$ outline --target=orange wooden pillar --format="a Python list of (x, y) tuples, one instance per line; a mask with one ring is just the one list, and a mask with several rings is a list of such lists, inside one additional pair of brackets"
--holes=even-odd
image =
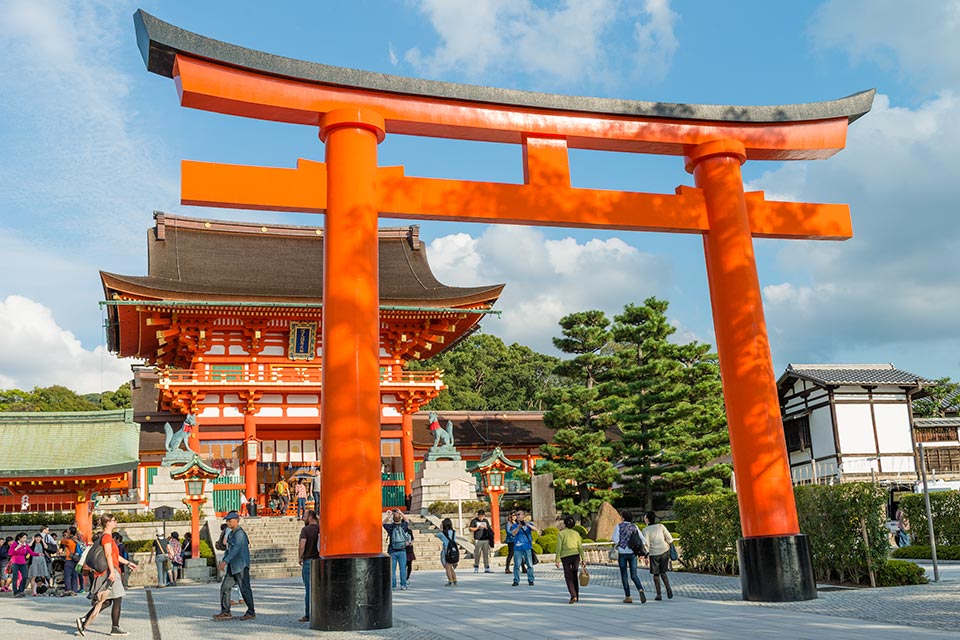
[(799, 526), (767, 332), (740, 167), (747, 157), (743, 145), (738, 141), (720, 140), (697, 145), (686, 156), (686, 168), (693, 173), (697, 187), (703, 191), (710, 227), (704, 238), (705, 256), (718, 349), (743, 535), (739, 545), (743, 598), (768, 600), (769, 592), (778, 588), (771, 576), (787, 567), (798, 574), (793, 600), (815, 598), (816, 594), (806, 537), (799, 535)]
[(89, 499), (90, 491), (83, 489), (78, 491), (75, 507), (75, 517), (77, 529), (81, 533), (86, 544), (91, 545), (93, 528), (92, 525), (92, 516), (89, 506)]
[[(381, 115), (366, 109), (346, 108), (328, 112), (320, 121), (320, 137), (326, 143), (327, 205), (324, 223), (321, 433), (321, 492), (319, 549), (321, 557), (312, 570), (310, 627), (317, 630), (338, 630), (387, 628), (392, 626), (392, 605), (390, 585), (390, 559), (382, 553), (379, 356), (380, 352), (378, 255), (377, 146), (384, 138), (385, 124)], [(342, 606), (347, 593), (352, 606)]]
[(403, 413), (401, 427), (401, 449), (402, 465), (404, 477), (404, 492), (409, 504), (409, 501), (412, 495), (412, 481), (415, 474), (415, 466), (414, 451), (412, 439), (413, 423), (413, 415), (410, 413)]
[[(244, 413), (244, 469), (245, 495), (248, 500), (256, 502), (258, 498), (257, 465), (259, 454), (259, 446), (257, 440), (257, 436), (255, 410), (247, 409)], [(257, 454), (251, 457), (251, 453)]]

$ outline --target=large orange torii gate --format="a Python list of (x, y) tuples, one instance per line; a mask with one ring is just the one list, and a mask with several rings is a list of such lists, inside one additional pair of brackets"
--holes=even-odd
[[(139, 11), (135, 17), (139, 45), (149, 71), (174, 79), (183, 106), (241, 116), (317, 127), (325, 148), (325, 163), (299, 160), (295, 170), (184, 161), (182, 168), (182, 203), (194, 205), (325, 213), (322, 434), (321, 557), (314, 575), (312, 629), (380, 628), (392, 625), (388, 559), (381, 554), (379, 452), (377, 218), (386, 217), (702, 234), (744, 536), (739, 545), (743, 598), (754, 600), (802, 600), (816, 597), (807, 540), (799, 531), (752, 242), (753, 237), (841, 240), (853, 235), (847, 205), (767, 201), (762, 192), (744, 193), (740, 167), (747, 160), (804, 160), (828, 158), (844, 147), (848, 124), (871, 109), (873, 90), (830, 102), (764, 107), (688, 105), (570, 97), (403, 78), (288, 59), (197, 36)], [(512, 184), (407, 177), (401, 167), (378, 167), (377, 146), (388, 133), (518, 144), (523, 150), (524, 183)], [(572, 188), (567, 155), (570, 148), (681, 156), (697, 187), (679, 187), (673, 195)]]

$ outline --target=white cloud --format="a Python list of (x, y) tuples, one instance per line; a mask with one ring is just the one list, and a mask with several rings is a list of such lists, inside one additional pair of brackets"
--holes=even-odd
[(913, 109), (891, 106), (888, 96), (878, 95), (872, 112), (851, 126), (846, 149), (828, 161), (807, 163), (802, 177), (788, 165), (764, 176), (754, 184), (771, 192), (790, 191), (806, 202), (850, 202), (855, 238), (843, 243), (813, 242), (783, 242), (777, 258), (786, 280), (764, 288), (768, 320), (775, 351), (790, 360), (809, 360), (815, 354), (870, 352), (882, 347), (902, 349), (904, 344), (939, 344), (947, 371), (917, 371), (922, 375), (956, 375), (960, 368), (960, 354), (949, 351), (957, 341), (960, 312), (960, 280), (956, 275), (957, 257), (960, 253), (960, 225), (956, 225), (956, 204), (960, 199), (960, 183), (949, 177), (960, 173), (960, 162), (950, 141), (960, 140), (960, 100), (947, 91)]
[(666, 259), (642, 253), (619, 238), (596, 239), (580, 242), (570, 237), (559, 240), (547, 240), (541, 231), (534, 228), (510, 226), (490, 226), (477, 238), (461, 233), (437, 238), (430, 243), (429, 256), (432, 268), (441, 281), (466, 286), (507, 282), (504, 292), (495, 308), (504, 312), (501, 319), (490, 318), (483, 323), (484, 330), (499, 336), (508, 343), (518, 342), (544, 352), (554, 352), (551, 339), (558, 334), (558, 322), (565, 314), (590, 309), (602, 309), (612, 319), (629, 302), (639, 303), (651, 294), (665, 298), (672, 281)]
[(960, 79), (960, 0), (940, 0), (933, 2), (903, 2), (899, 0), (829, 0), (819, 8), (811, 25), (811, 34), (818, 45), (843, 50), (855, 61), (872, 61), (887, 67), (896, 67), (904, 78), (911, 82), (925, 83), (938, 88), (945, 84), (955, 86)]
[(388, 43), (388, 53), (390, 62), (392, 66), (397, 66), (399, 59), (392, 43)]
[[(478, 0), (468, 3), (439, 0), (419, 0), (420, 10), (428, 16), (441, 41), (432, 53), (424, 53), (418, 46), (408, 50), (404, 57), (418, 72), (431, 76), (441, 76), (454, 71), (475, 79), (490, 73), (522, 75), (535, 84), (570, 84), (583, 81), (594, 85), (608, 85), (627, 76), (654, 81), (661, 80), (668, 71), (678, 44), (674, 29), (677, 17), (666, 0), (646, 0), (642, 8), (623, 0), (567, 0), (557, 5), (545, 6), (532, 0)], [(634, 51), (624, 50), (627, 42), (633, 42)]]
[(118, 360), (101, 345), (92, 350), (85, 349), (73, 334), (59, 326), (50, 309), (25, 297), (9, 296), (0, 302), (0, 387), (28, 389), (38, 386), (63, 385), (79, 393), (89, 393), (115, 389), (133, 377), (129, 366), (136, 361), (128, 359)]

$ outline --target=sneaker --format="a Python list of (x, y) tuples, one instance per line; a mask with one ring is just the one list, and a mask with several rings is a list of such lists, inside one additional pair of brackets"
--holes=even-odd
[(519, 582), (515, 581), (511, 585), (515, 587), (519, 585)]
[(110, 634), (112, 636), (126, 636), (130, 634), (128, 632), (119, 627), (112, 627)]
[(632, 598), (629, 596), (628, 596), (623, 599), (623, 603), (628, 603), (628, 604), (633, 602)]
[(84, 621), (82, 617), (78, 617), (76, 620), (76, 624), (77, 632), (81, 637), (85, 636), (84, 625)]
[(230, 619), (233, 617), (231, 613), (225, 612), (226, 613), (221, 613), (213, 616), (213, 619), (218, 621), (222, 621)]
[(401, 585), (400, 590), (407, 590), (407, 585)]
[(491, 569), (487, 568), (488, 569), (485, 569), (484, 573), (493, 573)]
[(512, 573), (512, 572), (510, 568), (507, 568), (503, 571), (507, 574)]
[(658, 594), (654, 599), (656, 601), (662, 601), (662, 596)]
[(303, 616), (297, 621), (302, 623), (306, 622), (309, 622), (309, 617), (307, 616)]
[(479, 573), (479, 567), (476, 567), (475, 565), (474, 570), (474, 574)]
[[(641, 604), (645, 604), (647, 600), (645, 593), (643, 590), (639, 590), (639, 596)], [(656, 597), (659, 599), (659, 596)]]
[(245, 613), (244, 615), (239, 617), (239, 620), (249, 620), (257, 618), (255, 613)]
[(534, 586), (534, 582), (533, 581), (529, 581), (528, 584), (528, 586)]

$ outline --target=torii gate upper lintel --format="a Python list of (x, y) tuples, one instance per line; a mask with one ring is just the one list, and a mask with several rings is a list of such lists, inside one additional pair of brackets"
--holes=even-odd
[[(138, 42), (148, 70), (174, 79), (183, 106), (242, 116), (318, 127), (325, 146), (325, 163), (299, 160), (295, 169), (182, 162), (182, 203), (196, 205), (325, 213), (322, 434), (321, 552), (320, 587), (313, 592), (314, 606), (324, 613), (310, 627), (329, 630), (378, 628), (392, 625), (390, 593), (381, 580), (390, 567), (381, 554), (380, 531), (377, 216), (476, 222), (695, 233), (703, 237), (743, 531), (739, 546), (744, 599), (781, 601), (817, 597), (806, 537), (800, 535), (753, 250), (752, 237), (840, 240), (853, 236), (847, 205), (766, 201), (762, 193), (744, 193), (740, 166), (747, 160), (806, 160), (827, 158), (845, 146), (847, 126), (871, 109), (873, 89), (829, 102), (763, 107), (684, 105), (549, 95), (396, 77), (282, 58), (194, 35), (139, 11), (135, 14)], [(379, 167), (376, 147), (389, 133), (519, 144), (523, 152), (523, 185), (406, 176), (402, 167)], [(572, 148), (682, 156), (697, 185), (662, 194), (572, 188), (567, 153)], [(360, 620), (336, 609), (338, 585), (362, 575), (381, 575), (360, 598), (365, 612)]]

